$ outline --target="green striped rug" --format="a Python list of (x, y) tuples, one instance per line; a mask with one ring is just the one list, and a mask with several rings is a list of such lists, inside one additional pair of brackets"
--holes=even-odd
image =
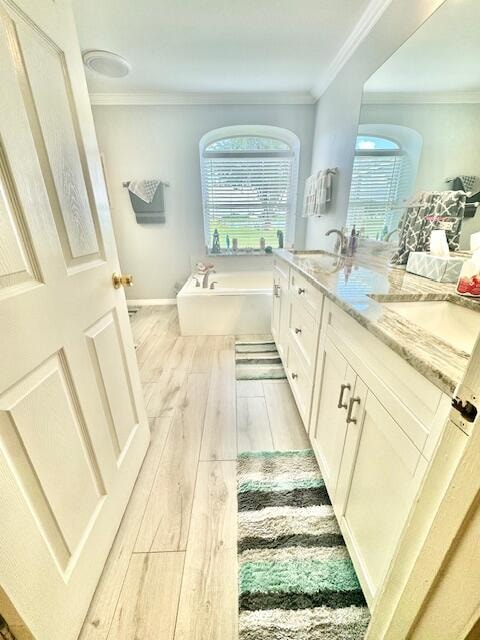
[(238, 498), (239, 622), (239, 640), (360, 640), (364, 636), (370, 617), (363, 594), (338, 525), (326, 488), (312, 450), (279, 452), (249, 452), (240, 454), (238, 460)]
[(236, 338), (235, 346), (236, 380), (260, 380), (285, 379), (286, 375), (278, 352), (275, 343), (271, 337), (245, 340)]

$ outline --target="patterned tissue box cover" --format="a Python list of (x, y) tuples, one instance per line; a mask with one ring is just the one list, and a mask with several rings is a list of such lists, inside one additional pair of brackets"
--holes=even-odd
[(462, 266), (465, 258), (461, 257), (453, 257), (445, 258), (431, 255), (424, 252), (410, 252), (406, 268), (407, 271), (433, 280), (439, 282), (456, 283), (460, 274)]

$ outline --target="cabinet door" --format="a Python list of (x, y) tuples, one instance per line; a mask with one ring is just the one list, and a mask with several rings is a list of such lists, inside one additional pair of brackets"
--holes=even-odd
[(273, 271), (273, 287), (272, 304), (271, 327), (271, 333), (273, 338), (278, 346), (280, 326), (280, 304), (281, 300), (280, 287), (280, 276), (278, 271), (275, 268)]
[(340, 516), (340, 525), (348, 546), (368, 602), (371, 604), (378, 592), (391, 560), (403, 526), (425, 468), (426, 463), (415, 446), (374, 395), (368, 390), (361, 379), (357, 378), (354, 393), (349, 403), (353, 403), (349, 414), (348, 429), (337, 488), (337, 512)]
[(288, 323), (290, 304), (290, 300), (288, 288), (288, 279), (280, 272), (279, 279), (279, 291), (280, 299), (279, 297), (280, 307), (279, 314), (278, 337), (276, 341), (278, 350), (284, 364), (287, 365), (287, 359)]
[(355, 374), (343, 356), (336, 348), (327, 336), (324, 341), (320, 343), (318, 356), (319, 362), (317, 370), (320, 375), (319, 385), (321, 385), (318, 405), (318, 409), (311, 440), (319, 462), (324, 479), (332, 501), (335, 502), (335, 492), (347, 427), (346, 420), (346, 410), (355, 382)]

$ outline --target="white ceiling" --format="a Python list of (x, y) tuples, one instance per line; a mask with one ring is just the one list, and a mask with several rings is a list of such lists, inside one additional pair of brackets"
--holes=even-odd
[(91, 93), (216, 92), (308, 92), (321, 81), (323, 76), (369, 4), (369, 0), (72, 0), (82, 49), (104, 49), (123, 55), (132, 64), (132, 71), (126, 78), (112, 79), (87, 71), (87, 80)]
[(410, 92), (415, 93), (444, 92), (471, 92), (480, 90), (480, 0), (447, 0), (416, 32), (366, 83), (365, 90), (369, 92), (388, 93)]

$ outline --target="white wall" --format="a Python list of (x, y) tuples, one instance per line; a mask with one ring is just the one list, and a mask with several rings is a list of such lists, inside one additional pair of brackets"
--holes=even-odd
[[(104, 153), (107, 178), (112, 207), (112, 215), (122, 271), (134, 273), (135, 286), (127, 291), (127, 296), (132, 299), (173, 298), (175, 294), (175, 284), (182, 284), (190, 272), (191, 256), (205, 255), (198, 142), (206, 132), (219, 127), (242, 124), (272, 125), (292, 130), (301, 140), (298, 202), (296, 210), (300, 213), (303, 200), (303, 185), (310, 172), (314, 119), (314, 105), (225, 105), (183, 106), (95, 106), (93, 110), (100, 149)], [(137, 225), (132, 211), (127, 191), (121, 184), (127, 180), (158, 177), (171, 184), (165, 191), (166, 224)], [(305, 221), (300, 218), (297, 225), (295, 242), (299, 247), (304, 243)], [(246, 261), (253, 261), (253, 269), (271, 265), (271, 259), (241, 257)]]
[(333, 248), (334, 239), (324, 237), (325, 231), (332, 227), (341, 227), (345, 221), (347, 211), (354, 152), (363, 87), (365, 82), (373, 72), (385, 62), (388, 58), (422, 23), (437, 8), (442, 4), (443, 0), (392, 0), (391, 4), (374, 27), (319, 100), (317, 108), (312, 160), (312, 172), (328, 167), (338, 167), (339, 171), (336, 177), (331, 211), (322, 218), (310, 218), (307, 225), (306, 242), (307, 248)]

